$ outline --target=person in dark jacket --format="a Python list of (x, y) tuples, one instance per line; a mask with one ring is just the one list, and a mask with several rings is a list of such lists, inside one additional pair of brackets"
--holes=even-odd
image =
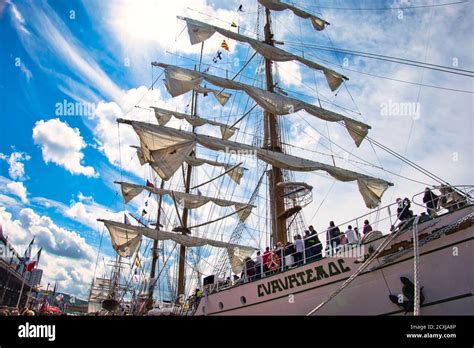
[(365, 220), (364, 223), (363, 230), (363, 234), (365, 237), (365, 235), (373, 230), (368, 220)]
[(340, 244), (340, 233), (341, 235), (340, 229), (336, 226), (335, 225), (334, 221), (330, 221), (329, 228), (328, 226), (327, 233), (327, 243), (328, 249), (332, 251), (332, 252), (336, 252)]
[(397, 215), (398, 219), (402, 222), (409, 219), (413, 216), (413, 212), (409, 209), (411, 207), (411, 203), (409, 199), (407, 198), (403, 199), (403, 202), (400, 197), (396, 201), (398, 205), (397, 211)]
[(439, 197), (435, 194), (427, 187), (426, 186), (425, 191), (423, 198), (423, 203), (425, 203), (427, 210), (427, 214), (432, 216), (436, 216), (436, 209), (438, 205), (438, 203)]
[(317, 260), (322, 258), (322, 246), (316, 231), (312, 225), (310, 226), (309, 227), (309, 236), (305, 236), (305, 246), (307, 245), (308, 247), (306, 251), (306, 257), (308, 261), (310, 261)]
[(303, 242), (304, 240), (305, 256), (306, 260), (310, 260), (312, 257), (313, 250), (312, 245), (313, 242), (311, 238), (310, 231), (308, 230), (305, 231), (304, 239)]

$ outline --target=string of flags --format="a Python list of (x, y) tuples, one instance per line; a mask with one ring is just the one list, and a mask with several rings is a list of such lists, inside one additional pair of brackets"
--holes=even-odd
[[(155, 188), (155, 186), (151, 181), (147, 180), (146, 182), (146, 186), (151, 188)], [(149, 192), (148, 197), (144, 204), (145, 204), (146, 208), (148, 205), (148, 200), (150, 197), (152, 193), (153, 192)], [(146, 210), (144, 208), (142, 212), (142, 217), (147, 214)]]
[[(222, 54), (223, 52), (220, 50), (218, 50), (212, 60), (213, 63), (216, 64), (221, 60), (223, 59)], [(228, 44), (226, 40), (225, 39), (220, 43), (220, 48), (224, 49), (225, 51), (230, 52), (230, 49)], [(232, 21), (230, 26), (233, 28), (238, 28), (238, 26), (235, 19)], [(244, 12), (242, 3), (238, 8), (236, 12)], [(209, 72), (211, 66), (210, 64), (202, 71), (205, 73)], [(189, 102), (185, 107), (185, 112), (187, 112), (190, 105)], [(207, 97), (208, 93), (204, 92), (202, 96)]]
[(226, 51), (230, 51), (229, 48), (229, 47), (225, 39), (222, 41), (222, 42), (220, 47), (226, 50)]

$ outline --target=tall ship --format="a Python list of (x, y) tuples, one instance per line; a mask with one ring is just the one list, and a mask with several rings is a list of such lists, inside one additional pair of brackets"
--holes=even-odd
[[(131, 118), (118, 118), (119, 129), (132, 129), (137, 135), (137, 143), (127, 144), (121, 139), (120, 146), (134, 146), (140, 163), (151, 171), (142, 184), (117, 179), (125, 206), (142, 204), (143, 216), (121, 222), (102, 219), (118, 258), (129, 259), (132, 266), (129, 277), (137, 282), (134, 295), (126, 295), (110, 279), (96, 279), (90, 305), (113, 312), (124, 298), (132, 303), (129, 313), (136, 315), (378, 315), (450, 315), (473, 314), (473, 185), (452, 185), (368, 136), (371, 126), (346, 114), (344, 107), (321, 102), (318, 95), (311, 96), (318, 105), (290, 96), (280, 84), (275, 63), (292, 61), (306, 69), (320, 73), (321, 79), (334, 94), (344, 87), (348, 77), (310, 58), (284, 50), (272, 31), (272, 13), (289, 13), (304, 25), (311, 25), (317, 34), (327, 28), (328, 22), (302, 8), (276, 0), (258, 0), (256, 32), (243, 31), (234, 21), (223, 27), (186, 17), (178, 17), (186, 26), (191, 45), (201, 45), (200, 54), (192, 64), (185, 67), (161, 62), (152, 62), (170, 95), (184, 103), (178, 111), (160, 105), (136, 105), (151, 110), (149, 123)], [(427, 175), (432, 183), (407, 197), (382, 206), (382, 197), (393, 183), (368, 174), (366, 170), (354, 171), (336, 165), (334, 155), (330, 164), (319, 161), (319, 153), (307, 156), (304, 140), (291, 138), (289, 120), (296, 117), (304, 121), (313, 118), (342, 127), (357, 149), (364, 142), (388, 152), (396, 159)], [(306, 182), (304, 173), (315, 172), (346, 184), (348, 190), (359, 190), (361, 202), (370, 210), (366, 215), (354, 216), (348, 210), (346, 222), (330, 223), (328, 229), (317, 231), (305, 223), (305, 209), (313, 200), (313, 187)], [(246, 62), (236, 62), (224, 57), (231, 43), (249, 47)], [(204, 44), (216, 38), (222, 43), (212, 62), (203, 61)], [(228, 59), (224, 70), (213, 64)], [(328, 195), (327, 200), (342, 198)]]

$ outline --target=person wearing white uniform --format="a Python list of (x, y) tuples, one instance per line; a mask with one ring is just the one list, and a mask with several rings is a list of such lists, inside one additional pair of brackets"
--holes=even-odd
[(351, 224), (350, 226), (349, 224), (348, 229), (345, 233), (346, 236), (348, 240), (349, 245), (350, 244), (357, 244), (358, 242), (358, 240), (356, 232), (353, 230)]

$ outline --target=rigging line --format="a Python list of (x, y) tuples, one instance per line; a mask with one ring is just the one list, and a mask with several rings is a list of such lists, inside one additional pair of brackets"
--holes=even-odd
[[(231, 79), (231, 81), (235, 80), (235, 79), (248, 65), (256, 55), (257, 53), (257, 51), (255, 51), (252, 55), (240, 69), (235, 74)], [(225, 89), (224, 87), (219, 93), (219, 94), (222, 93), (223, 89), (224, 91)]]
[[(455, 68), (429, 63), (422, 63), (418, 61), (376, 54), (350, 50), (338, 48), (333, 48), (325, 46), (316, 45), (308, 44), (304, 44), (304, 47), (309, 48), (317, 49), (319, 50), (336, 52), (363, 57), (366, 58), (379, 60), (422, 68), (452, 74), (470, 77), (473, 77), (474, 71)], [(290, 46), (303, 46), (298, 43), (289, 42), (285, 42)]]
[[(165, 53), (176, 56), (183, 59), (192, 61), (193, 62), (198, 62), (198, 60), (193, 58), (187, 57), (174, 52), (170, 52), (168, 51)], [(240, 74), (241, 70), (236, 74), (251, 80), (254, 84), (255, 82), (259, 83), (262, 82), (258, 79), (247, 75)], [(223, 71), (233, 73), (235, 74), (235, 72), (215, 65), (212, 65), (213, 68)], [(245, 92), (241, 91), (236, 90), (235, 93), (239, 93), (239, 92), (243, 93)], [(160, 69), (166, 70), (162, 67), (156, 67)], [(191, 64), (186, 64), (186, 66), (191, 66)], [(252, 55), (255, 56), (257, 52), (256, 52)], [(210, 64), (205, 64), (203, 65), (207, 65), (211, 66)]]
[[(212, 213), (216, 208), (215, 206), (212, 206), (210, 210), (209, 211), (209, 218), (211, 217)], [(210, 227), (209, 226), (206, 226), (206, 232), (202, 235), (205, 237), (207, 237), (207, 232), (208, 232)], [(204, 247), (205, 252), (206, 252), (213, 248), (209, 246), (205, 246), (207, 247)], [(227, 193), (228, 193), (231, 187), (231, 185), (227, 185), (226, 192)], [(235, 97), (232, 102), (231, 111), (234, 105)], [(234, 184), (233, 191), (234, 193), (236, 188)], [(213, 168), (213, 172), (216, 171), (216, 168)], [(223, 224), (223, 221), (221, 221), (221, 228)], [(219, 227), (214, 230), (219, 231)], [(201, 252), (202, 248), (201, 250), (200, 248), (200, 254)], [(211, 177), (213, 176), (208, 176)]]
[[(361, 113), (348, 108), (342, 106), (335, 103), (316, 89), (314, 89), (302, 81), (302, 84), (307, 88), (317, 93), (317, 98), (319, 102), (335, 106), (337, 108), (351, 113), (360, 115)], [(285, 87), (285, 91), (310, 98), (314, 98), (316, 97), (310, 95), (295, 91), (296, 90), (290, 89)], [(288, 71), (283, 68), (283, 70), (280, 66), (280, 70), (281, 69), (288, 73)], [(321, 96), (327, 100), (325, 100), (320, 98)]]
[[(323, 98), (322, 102), (332, 105), (341, 110), (356, 113), (355, 111), (346, 108), (337, 104), (328, 97), (321, 93), (316, 89), (313, 88), (308, 84), (303, 81), (301, 81), (302, 84), (310, 90), (316, 93), (318, 99), (321, 103), (321, 97)], [(315, 97), (308, 96), (302, 93), (299, 93), (286, 88), (284, 90), (291, 91), (296, 94), (313, 98)], [(280, 68), (294, 77), (295, 76), (285, 69), (280, 66)], [(280, 22), (282, 26), (285, 26), (285, 24), (281, 22), (276, 17), (276, 21)], [(304, 51), (303, 49), (307, 46), (302, 44), (302, 52), (304, 55)], [(288, 29), (289, 31), (294, 34), (294, 33), (289, 27)], [(342, 66), (334, 64), (337, 66), (340, 67)], [(321, 58), (317, 57), (315, 58), (319, 59)]]
[[(427, 171), (423, 168), (410, 161), (412, 164), (417, 166), (423, 170), (422, 173), (423, 173), (428, 176), (432, 179), (433, 179), (433, 174)], [(333, 46), (331, 38), (327, 32), (326, 34), (329, 40)], [(341, 64), (341, 67), (344, 71), (344, 69)], [(442, 183), (445, 180), (441, 180)], [(342, 126), (342, 125), (340, 122), (339, 124)], [(353, 130), (356, 132), (357, 132), (357, 130)], [(368, 136), (366, 137), (370, 139)], [(337, 55), (336, 58), (337, 60)], [(306, 119), (305, 121), (307, 122)], [(436, 181), (438, 181), (437, 179)], [(319, 131), (318, 132), (319, 134)]]
[[(343, 151), (353, 156), (362, 161), (366, 162), (365, 164), (363, 163), (348, 159), (347, 161), (351, 162), (352, 163), (356, 163), (373, 167), (381, 170), (393, 175), (398, 176), (404, 179), (425, 185), (429, 185), (429, 184), (412, 179), (395, 173), (389, 170), (382, 167), (369, 162), (362, 158), (358, 156), (353, 154), (354, 153), (350, 151), (345, 149), (336, 143), (333, 142), (332, 144), (339, 148)], [(327, 140), (331, 141), (321, 133), (318, 129), (313, 126), (299, 114), (299, 112), (296, 114), (301, 118), (313, 129), (319, 134)], [(303, 130), (304, 133), (311, 137), (312, 137), (311, 135), (307, 133)], [(311, 150), (307, 149), (309, 151), (313, 151), (311, 152), (319, 153), (318, 152)], [(318, 154), (322, 154), (326, 155), (328, 154), (320, 153)], [(290, 146), (297, 147), (293, 145), (292, 145), (288, 145)], [(314, 138), (314, 136), (313, 139), (318, 140)], [(368, 136), (367, 139), (369, 139)]]
[[(228, 22), (218, 17), (210, 15), (211, 14), (206, 13), (187, 7), (187, 9), (200, 14), (219, 21), (228, 25), (232, 25), (232, 22)], [(253, 34), (257, 35), (259, 34), (245, 27), (238, 27), (241, 29), (246, 32), (252, 33)]]
[(337, 7), (314, 6), (306, 5), (311, 8), (307, 8), (300, 6), (302, 10), (303, 9), (309, 10), (314, 9), (342, 10), (359, 11), (379, 11), (392, 10), (415, 9), (430, 8), (447, 6), (467, 3), (470, 0), (463, 0), (459, 1), (446, 3), (423, 5), (408, 6), (392, 7), (368, 8), (359, 8)]
[[(344, 81), (344, 86), (352, 101), (354, 105), (359, 112), (359, 113), (366, 122), (368, 121), (360, 111), (360, 109), (348, 87), (348, 86), (346, 83), (346, 81)], [(369, 143), (376, 158), (380, 166), (380, 168), (384, 170), (380, 159), (372, 143), (369, 142)]]
[[(245, 66), (246, 66), (250, 63), (249, 56), (250, 50), (251, 52), (251, 47), (248, 47), (247, 50), (245, 60), (246, 61)], [(242, 110), (246, 110), (250, 100), (250, 98), (248, 95), (247, 98), (244, 109)], [(230, 121), (230, 115), (227, 115), (227, 117), (226, 124), (228, 125)], [(223, 109), (221, 109), (221, 117), (223, 113)], [(239, 95), (239, 106), (241, 98)], [(251, 59), (253, 59), (254, 55), (250, 58)], [(237, 110), (239, 110), (239, 107), (237, 107)], [(238, 123), (237, 121), (234, 125)], [(253, 53), (256, 54), (256, 53), (257, 52)], [(233, 107), (233, 104), (232, 105)], [(232, 108), (231, 109), (232, 111)]]
[[(314, 98), (318, 99), (319, 102), (322, 102), (333, 106), (341, 110), (347, 114), (345, 115), (349, 115), (347, 112), (350, 112), (354, 114), (359, 114), (360, 116), (360, 112), (355, 111), (337, 104), (332, 100), (307, 83), (302, 80), (301, 84), (309, 90), (315, 92), (317, 96), (316, 97), (312, 96), (299, 92), (297, 92), (291, 89), (287, 88), (285, 88), (285, 92), (286, 91), (299, 95), (314, 99)], [(279, 68), (280, 69), (284, 71), (293, 77), (296, 78), (296, 76), (284, 68), (283, 69), (280, 65)], [(332, 63), (334, 65), (340, 67), (340, 65)]]
[[(336, 143), (331, 143), (343, 151), (368, 164), (369, 165), (377, 167), (375, 165), (364, 159), (358, 156), (353, 154), (353, 151), (350, 151), (344, 148)], [(325, 139), (329, 141), (331, 140), (326, 137), (326, 136), (310, 123), (303, 117), (301, 115), (299, 110), (296, 114), (310, 127), (323, 137)], [(312, 137), (310, 134), (306, 133), (305, 129), (302, 131), (309, 136)], [(322, 146), (326, 148), (329, 150), (326, 146)], [(317, 140), (314, 136), (313, 139)]]
[(253, 108), (251, 108), (243, 115), (236, 121), (230, 126), (229, 127), (229, 128), (233, 128), (234, 127), (242, 120), (248, 115), (250, 114), (253, 109), (257, 106), (257, 104), (253, 104), (255, 105), (251, 107)]
[[(468, 93), (473, 94), (474, 92), (466, 90), (463, 90), (446, 87), (434, 85), (425, 84), (421, 84), (411, 81), (396, 79), (384, 76), (356, 70), (345, 67), (344, 70), (353, 72), (374, 77), (376, 77), (393, 81), (410, 84), (417, 85), (421, 85), (424, 87), (426, 87), (438, 89), (450, 91), (464, 93)], [(337, 67), (339, 68), (342, 66), (338, 63), (335, 63), (325, 59), (323, 59), (315, 55), (308, 53), (307, 52), (307, 56), (316, 58), (326, 63)]]
[[(409, 145), (411, 138), (415, 122), (415, 119), (412, 117), (409, 131), (407, 140), (406, 140), (404, 152), (404, 156), (407, 154)], [(429, 47), (430, 40), (427, 40), (426, 46), (425, 47), (425, 51), (424, 60), (426, 60), (427, 59)], [(421, 97), (421, 91), (422, 87), (420, 86), (418, 90), (416, 104), (414, 105), (419, 105), (420, 95)], [(425, 70), (422, 70), (421, 73), (420, 83), (422, 83), (424, 79), (425, 74)], [(403, 164), (400, 164), (399, 173), (400, 175), (403, 169)], [(396, 189), (392, 191), (391, 201), (392, 200), (395, 194)], [(429, 28), (429, 33), (428, 37), (432, 36), (431, 35), (431, 31)]]
[(333, 188), (336, 182), (336, 179), (332, 178), (332, 182), (330, 187), (327, 192), (325, 196), (319, 205), (312, 217), (308, 221), (311, 223), (316, 216), (323, 204), (329, 195)]
[(453, 88), (446, 87), (434, 85), (419, 83), (411, 81), (402, 80), (379, 75), (366, 72), (358, 71), (353, 69), (345, 68), (345, 70), (361, 74), (379, 78), (396, 82), (404, 83), (423, 87), (432, 88), (436, 89), (449, 91), (463, 93), (474, 94), (474, 92), (473, 91), (457, 89)]
[(236, 169), (244, 163), (242, 162), (239, 163), (230, 168), (224, 172), (213, 178), (205, 182), (198, 185), (192, 187), (191, 189), (195, 189), (205, 185), (219, 178), (232, 171)]

